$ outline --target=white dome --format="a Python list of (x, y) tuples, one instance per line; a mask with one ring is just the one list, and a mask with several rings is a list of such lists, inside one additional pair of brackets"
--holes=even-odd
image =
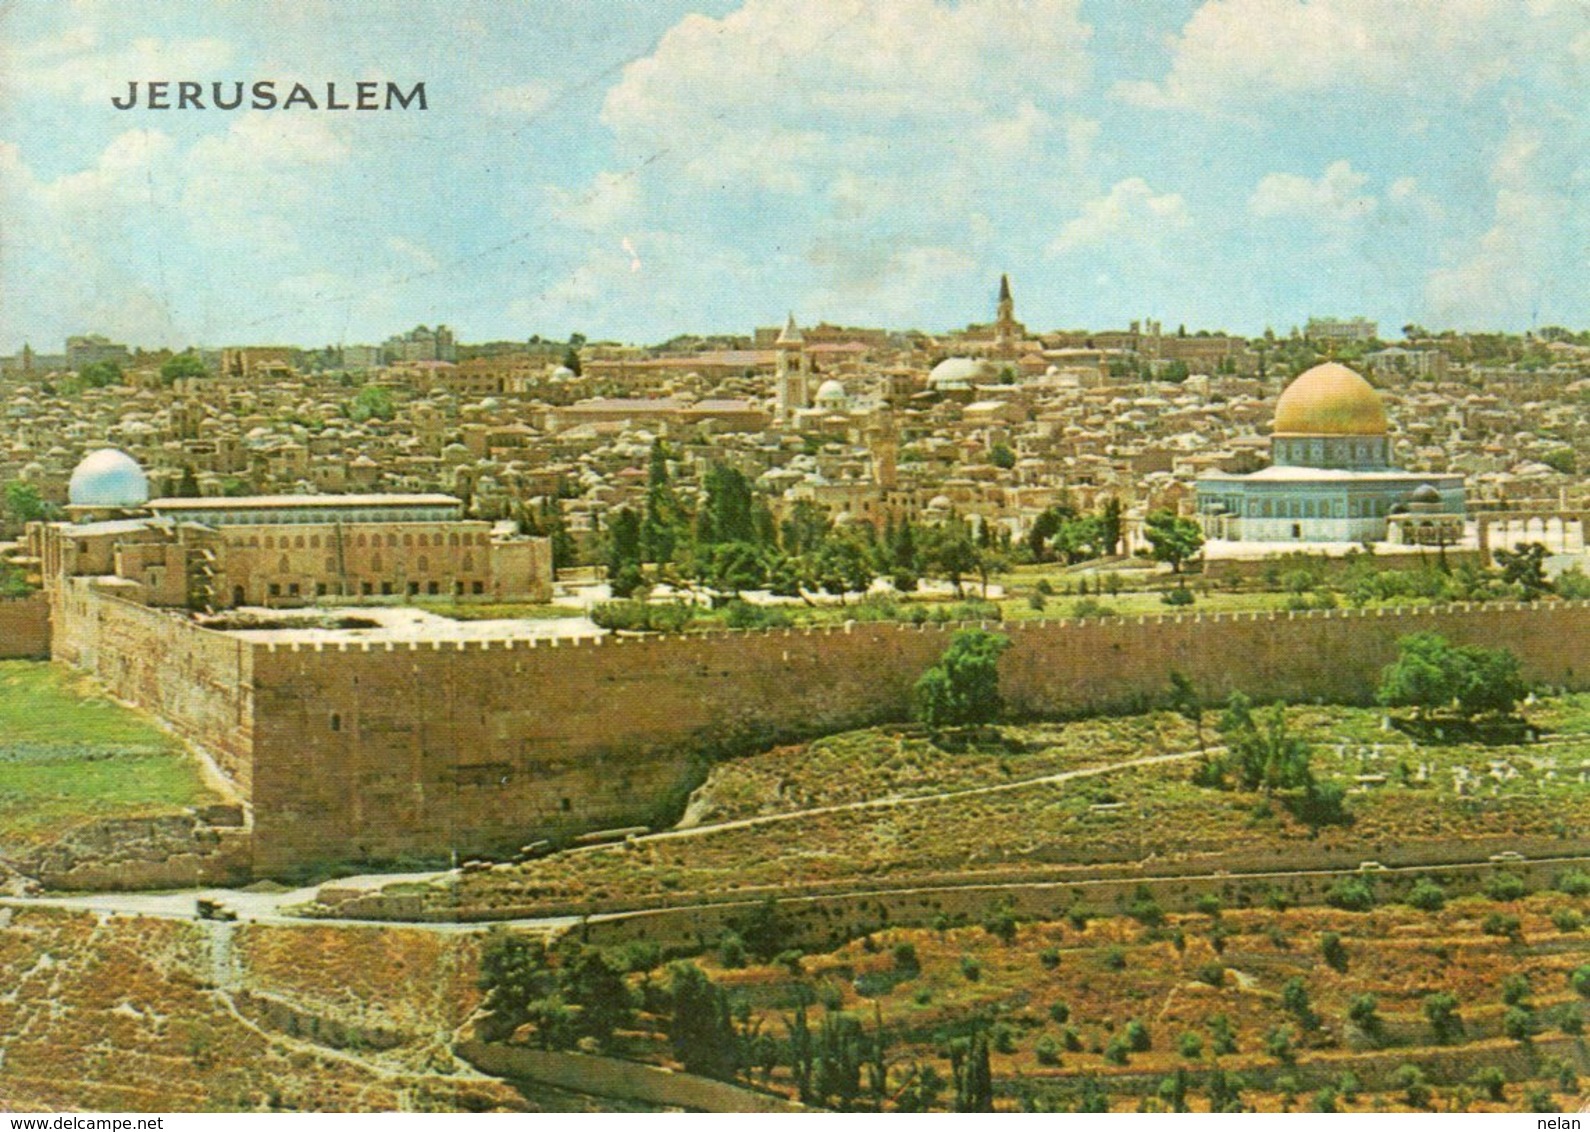
[(978, 381), (985, 381), (994, 377), (994, 367), (986, 361), (965, 357), (951, 357), (940, 362), (932, 370), (928, 379), (929, 387), (936, 389), (963, 389)]
[(819, 404), (838, 403), (842, 404), (848, 400), (848, 395), (842, 383), (835, 379), (827, 379), (819, 386), (814, 400)]
[(69, 481), (68, 496), (70, 505), (96, 507), (140, 507), (149, 500), (149, 485), (144, 471), (132, 457), (119, 449), (107, 448), (92, 452), (77, 465)]

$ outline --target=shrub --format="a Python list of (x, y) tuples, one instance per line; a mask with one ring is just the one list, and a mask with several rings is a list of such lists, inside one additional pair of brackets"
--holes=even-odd
[(921, 972), (920, 962), (914, 945), (908, 942), (903, 942), (896, 945), (893, 950), (893, 964), (896, 971), (909, 977), (913, 977)]
[(1187, 1032), (1182, 1034), (1178, 1040), (1178, 1050), (1181, 1056), (1190, 1060), (1196, 1060), (1202, 1056), (1204, 1047), (1203, 1039), (1197, 1033)]
[(601, 602), (592, 607), (589, 618), (600, 627), (608, 630), (669, 632), (680, 632), (688, 625), (694, 615), (692, 606), (679, 602), (656, 604), (635, 600)]
[(1441, 992), (1425, 996), (1422, 1005), (1422, 1010), (1431, 1027), (1434, 1039), (1439, 1044), (1453, 1044), (1461, 1038), (1463, 1031), (1463, 1023), (1458, 1011), (1458, 1001), (1451, 993)]
[(1570, 985), (1579, 995), (1590, 999), (1590, 964), (1585, 964), (1575, 969), (1568, 977)]
[(1140, 1020), (1134, 1019), (1128, 1022), (1124, 1032), (1127, 1041), (1131, 1049), (1136, 1052), (1147, 1052), (1151, 1047), (1151, 1038), (1147, 1026)]
[(1396, 1087), (1402, 1090), (1406, 1104), (1410, 1107), (1424, 1109), (1429, 1107), (1432, 1099), (1432, 1092), (1421, 1069), (1417, 1065), (1405, 1064), (1398, 1069), (1394, 1079)]
[(1526, 975), (1518, 972), (1513, 972), (1504, 977), (1501, 986), (1501, 998), (1504, 1003), (1511, 1006), (1519, 1005), (1525, 1002), (1531, 991), (1530, 981)]
[(1218, 988), (1224, 985), (1226, 972), (1225, 966), (1219, 963), (1209, 963), (1200, 966), (1197, 972), (1197, 978), (1210, 986)]
[(1485, 916), (1481, 924), (1482, 930), (1485, 934), (1508, 937), (1518, 942), (1522, 937), (1520, 918), (1515, 915), (1498, 912), (1491, 912)]
[(1052, 1067), (1061, 1065), (1060, 1047), (1059, 1043), (1052, 1035), (1044, 1034), (1037, 1039), (1034, 1048), (1034, 1053), (1039, 1064)]
[(1114, 1064), (1121, 1065), (1127, 1064), (1129, 1060), (1129, 1046), (1123, 1036), (1117, 1034), (1106, 1046), (1103, 1051), (1104, 1058)]
[(1375, 1044), (1384, 1044), (1384, 1023), (1378, 1012), (1378, 1001), (1374, 995), (1366, 993), (1356, 996), (1349, 1005), (1348, 1016), (1352, 1023)]
[(1570, 1002), (1556, 1008), (1554, 1015), (1555, 1024), (1565, 1035), (1576, 1036), (1582, 1034), (1584, 1030), (1584, 1020), (1582, 1008), (1575, 1002)]
[(734, 629), (785, 628), (792, 625), (793, 621), (788, 612), (776, 606), (766, 606), (753, 604), (736, 598), (725, 606), (724, 622), (727, 626)]
[(981, 978), (982, 970), (982, 965), (976, 957), (971, 955), (963, 955), (959, 964), (959, 968), (962, 975), (967, 981), (975, 982)]
[(1505, 1092), (1506, 1078), (1500, 1067), (1490, 1066), (1478, 1071), (1469, 1082), (1490, 1100), (1498, 1102), (1504, 1100)]
[(1200, 913), (1214, 917), (1220, 914), (1222, 906), (1219, 896), (1212, 893), (1207, 893), (1199, 897), (1195, 909)]
[(1369, 883), (1361, 877), (1348, 877), (1340, 880), (1328, 891), (1326, 898), (1328, 904), (1344, 910), (1361, 912), (1371, 910), (1376, 902), (1373, 890)]
[(1315, 1093), (1312, 1102), (1312, 1111), (1323, 1113), (1338, 1113), (1337, 1102), (1337, 1094), (1333, 1089), (1327, 1086), (1320, 1089)]
[(1072, 1052), (1080, 1052), (1084, 1047), (1080, 1035), (1072, 1027), (1064, 1027), (1061, 1032), (1061, 1041), (1066, 1050)]
[(1017, 922), (1013, 909), (1007, 904), (1001, 904), (990, 911), (984, 919), (982, 925), (985, 931), (997, 938), (1007, 945), (1013, 942), (1017, 934)]
[(1421, 878), (1414, 886), (1407, 896), (1406, 903), (1416, 909), (1432, 912), (1442, 910), (1446, 901), (1445, 890), (1439, 885), (1427, 879)]
[(1162, 603), (1171, 607), (1185, 607), (1193, 605), (1195, 601), (1192, 591), (1183, 585), (1165, 591), (1161, 596)]
[(1281, 1024), (1271, 1029), (1266, 1038), (1266, 1052), (1272, 1057), (1285, 1063), (1291, 1063), (1295, 1057), (1295, 1029), (1289, 1024)]
[(1206, 1026), (1211, 1036), (1211, 1049), (1217, 1055), (1235, 1054), (1238, 1048), (1234, 1031), (1228, 1018), (1223, 1013), (1214, 1015), (1207, 1019)]
[(1340, 935), (1335, 932), (1327, 931), (1322, 934), (1320, 944), (1321, 956), (1328, 966), (1340, 973), (1344, 973), (1348, 970), (1349, 962), (1348, 954)]
[(1579, 932), (1583, 926), (1583, 918), (1577, 910), (1572, 908), (1563, 908), (1555, 911), (1552, 915), (1552, 922), (1559, 931), (1566, 933)]
[(1282, 1007), (1295, 1016), (1305, 1031), (1313, 1030), (1319, 1026), (1319, 1020), (1312, 1008), (1306, 984), (1302, 977), (1293, 977), (1284, 984), (1281, 994)]
[(746, 965), (746, 951), (742, 938), (734, 931), (725, 931), (720, 938), (719, 945), (719, 960), (725, 968), (740, 968)]
[(1164, 921), (1164, 913), (1147, 888), (1139, 886), (1128, 913), (1147, 927), (1160, 927)]
[(1102, 962), (1109, 970), (1124, 970), (1127, 964), (1125, 950), (1118, 946), (1112, 946), (1104, 952)]
[(1525, 881), (1515, 874), (1501, 872), (1491, 875), (1485, 885), (1485, 892), (1490, 899), (1500, 902), (1516, 901), (1528, 895), (1529, 889)]
[(998, 658), (1011, 645), (1008, 637), (978, 629), (957, 630), (939, 662), (927, 670), (917, 682), (913, 692), (916, 718), (931, 729), (989, 723), (998, 718), (1003, 705), (999, 690)]
[(1060, 953), (1058, 947), (1046, 947), (1039, 952), (1039, 962), (1047, 971), (1057, 969), (1060, 963)]
[(1069, 1005), (1063, 1002), (1057, 1002), (1050, 1005), (1048, 1009), (1048, 1014), (1051, 1019), (1058, 1024), (1063, 1024), (1069, 1021), (1071, 1014)]
[(1525, 1042), (1531, 1039), (1538, 1030), (1538, 1025), (1534, 1012), (1522, 1006), (1512, 1006), (1506, 1013), (1503, 1020), (1503, 1033), (1513, 1041)]
[(1571, 870), (1558, 877), (1556, 886), (1559, 891), (1574, 896), (1583, 896), (1590, 895), (1590, 874), (1580, 870)]

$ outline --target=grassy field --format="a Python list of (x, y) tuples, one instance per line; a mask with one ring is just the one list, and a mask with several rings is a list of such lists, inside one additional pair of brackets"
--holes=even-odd
[(0, 662), (0, 852), (21, 852), (51, 840), (73, 826), (89, 820), (158, 814), (217, 799), (203, 782), (196, 761), (184, 745), (139, 714), (109, 701), (91, 679), (64, 666), (33, 662)]

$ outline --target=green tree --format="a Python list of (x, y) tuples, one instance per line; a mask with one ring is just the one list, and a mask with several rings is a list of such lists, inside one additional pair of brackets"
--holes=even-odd
[(1016, 455), (1009, 445), (1002, 442), (996, 444), (990, 449), (989, 456), (990, 463), (999, 468), (1007, 470), (1014, 468), (1016, 461)]
[(931, 729), (989, 723), (998, 718), (1004, 704), (999, 692), (998, 658), (1010, 645), (1009, 637), (979, 629), (957, 631), (939, 662), (924, 673), (914, 688), (916, 717)]
[(197, 498), (202, 494), (195, 470), (192, 465), (184, 465), (178, 486), (175, 493), (177, 497), (186, 498)]
[(84, 366), (78, 373), (78, 378), (86, 388), (101, 388), (120, 383), (122, 379), (122, 369), (115, 361), (101, 361)]
[(1545, 574), (1545, 561), (1548, 555), (1547, 547), (1538, 542), (1533, 542), (1512, 550), (1501, 548), (1494, 551), (1495, 560), (1501, 568), (1504, 582), (1516, 588), (1522, 601), (1532, 601), (1551, 590), (1552, 586)]
[(628, 598), (641, 583), (640, 521), (635, 512), (626, 507), (614, 511), (608, 521), (607, 540), (608, 546), (606, 563), (613, 595), (618, 598)]
[(1462, 716), (1469, 717), (1485, 713), (1506, 714), (1512, 712), (1527, 693), (1517, 656), (1507, 649), (1490, 649), (1480, 646), (1453, 646), (1441, 635), (1424, 631), (1400, 639), (1398, 660), (1384, 669), (1376, 700), (1387, 706), (1413, 706), (1422, 719), (1432, 712), (1455, 706)]
[(396, 408), (391, 392), (381, 385), (367, 384), (360, 389), (348, 406), (348, 415), (353, 421), (361, 422), (373, 419), (390, 420), (396, 416)]
[(160, 366), (160, 376), (164, 384), (171, 385), (179, 380), (209, 377), (208, 371), (199, 357), (190, 351), (173, 356)]
[(1149, 514), (1144, 522), (1144, 535), (1151, 545), (1151, 557), (1155, 560), (1171, 564), (1174, 573), (1180, 574), (1183, 563), (1195, 556), (1203, 546), (1203, 536), (1200, 526), (1195, 520), (1179, 516), (1167, 510), (1159, 510)]
[(740, 471), (723, 463), (713, 463), (704, 478), (705, 499), (697, 517), (697, 541), (700, 546), (726, 542), (742, 542), (754, 544), (756, 540), (756, 528), (753, 516), (753, 499), (750, 484)]
[(6, 484), (4, 491), (4, 502), (7, 516), (17, 525), (51, 518), (55, 510), (50, 504), (46, 503), (37, 487), (32, 483), (21, 480), (12, 480)]
[(987, 1037), (981, 1028), (972, 1035), (964, 1050), (952, 1049), (952, 1065), (955, 1084), (955, 1099), (954, 1110), (958, 1112), (993, 1112), (992, 1078)]
[(584, 948), (562, 969), (562, 992), (567, 1001), (579, 1011), (576, 1027), (581, 1035), (591, 1037), (605, 1045), (610, 1041), (615, 1030), (629, 1023), (633, 1016), (634, 1004), (621, 969), (613, 964), (599, 948)]
[(670, 979), (669, 995), (672, 1009), (668, 1030), (671, 1047), (686, 1071), (725, 1080), (732, 1080), (740, 1065), (741, 1056), (739, 1036), (735, 1028), (727, 994), (693, 963), (677, 962), (669, 967)]
[(978, 570), (978, 552), (969, 527), (964, 520), (953, 517), (944, 522), (926, 529), (922, 537), (921, 562), (928, 570), (950, 582), (957, 597), (962, 596), (962, 578)]
[(1461, 1039), (1464, 1027), (1456, 997), (1445, 991), (1425, 996), (1422, 1002), (1422, 1010), (1431, 1027), (1434, 1040), (1439, 1044), (1453, 1044)]
[(533, 1004), (554, 993), (557, 983), (556, 975), (548, 965), (543, 942), (495, 926), (487, 934), (482, 951), (478, 987), (487, 993), (482, 1004), (490, 1019), (486, 1029), (494, 1037), (506, 1037), (531, 1018)]
[(640, 551), (643, 561), (661, 564), (672, 562), (684, 523), (681, 507), (672, 486), (668, 469), (667, 453), (660, 439), (654, 439), (649, 456), (647, 494), (640, 534)]
[(1203, 725), (1204, 711), (1202, 701), (1190, 677), (1180, 671), (1172, 670), (1170, 674), (1170, 685), (1167, 696), (1167, 706), (1194, 726), (1199, 751), (1204, 752), (1206, 748)]

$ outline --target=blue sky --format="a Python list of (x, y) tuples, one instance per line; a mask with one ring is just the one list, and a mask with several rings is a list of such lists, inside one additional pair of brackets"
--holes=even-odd
[[(1570, 0), (672, 0), (219, 3), (0, 0), (0, 350), (58, 350), (66, 334), (95, 331), (142, 345), (372, 342), (420, 322), (448, 321), (465, 341), (573, 333), (646, 343), (683, 331), (744, 333), (783, 318), (939, 330), (990, 317), (999, 272), (1011, 273), (1019, 315), (1034, 329), (1119, 326), (1138, 316), (1250, 334), (1328, 313), (1471, 329), (1590, 324), (1589, 4)], [(426, 82), (426, 113), (114, 111), (129, 79)]]

